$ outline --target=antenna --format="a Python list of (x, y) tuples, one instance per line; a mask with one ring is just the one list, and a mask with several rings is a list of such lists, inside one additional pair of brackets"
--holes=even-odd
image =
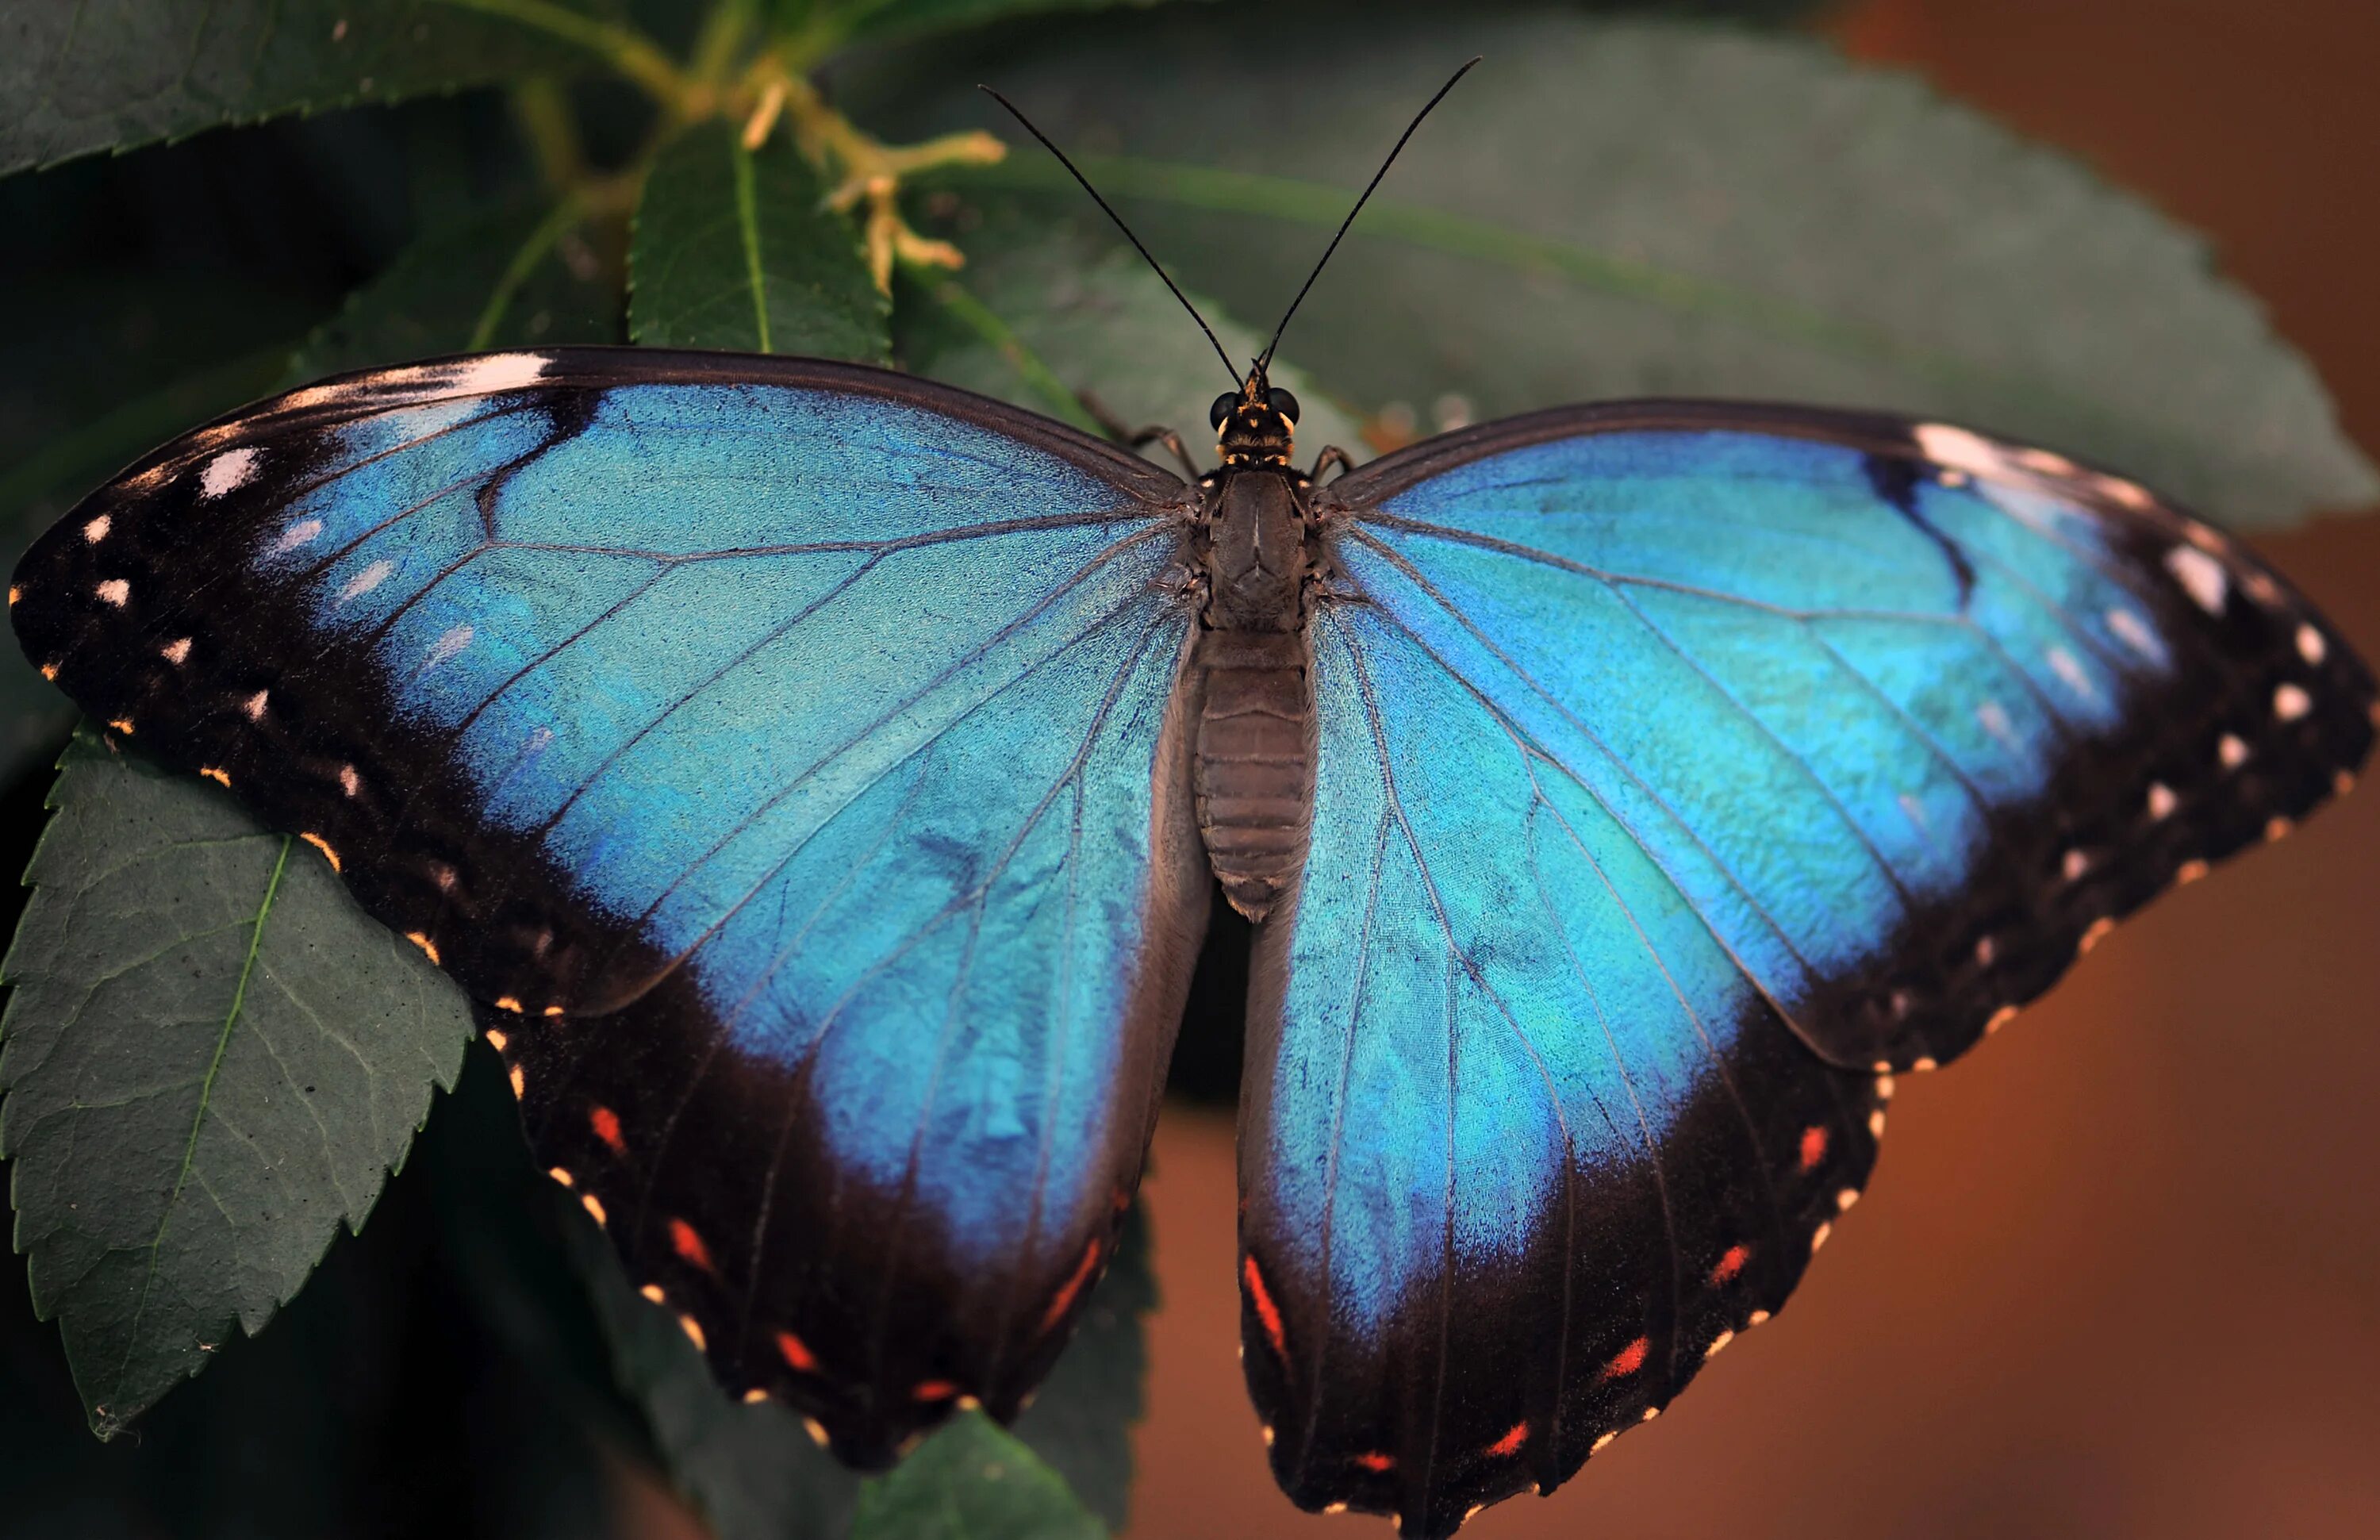
[(1002, 93), (986, 84), (978, 87), (1001, 104), (1059, 161), (1138, 251), (1200, 327), (1236, 385), (1241, 383), (1241, 375), (1210, 327), (1196, 308), (1116, 212), (1059, 148)]
[(1283, 316), (1270, 341), (1253, 363), (1259, 378), (1265, 375), (1281, 336), (1308, 291), (1374, 190), (1378, 188), (1391, 164), (1424, 120), (1469, 70), (1480, 63), (1483, 55), (1475, 55), (1456, 71), (1412, 120), (1341, 225)]

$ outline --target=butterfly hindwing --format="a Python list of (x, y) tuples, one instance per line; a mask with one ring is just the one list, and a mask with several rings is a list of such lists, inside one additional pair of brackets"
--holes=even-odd
[(1011, 1414), (1062, 1344), (1134, 1189), (1207, 904), (1176, 686), (1192, 618), (1169, 581), (1185, 489), (1142, 462), (1039, 418), (884, 371), (798, 361), (569, 348), (387, 370), (312, 386), (172, 444), (86, 502), (27, 556), (11, 596), (24, 647), (120, 741), (216, 779), (336, 864), (363, 903), (464, 983), (512, 1072), (536, 1154), (613, 1235), (646, 1293), (678, 1315), (733, 1389), (780, 1395), (808, 1413), (842, 1455), (869, 1464), (968, 1398)]
[(1385, 615), (1354, 602), (1324, 610), (1315, 622), (1319, 776), (1312, 855), (1289, 923), (1263, 937), (1241, 1124), (1245, 1362), (1282, 1485), (1309, 1508), (1346, 1503), (1398, 1515), (1408, 1534), (1447, 1534), (1475, 1505), (1562, 1481), (1601, 1441), (1662, 1408), (1716, 1345), (1779, 1307), (1828, 1223), (1866, 1179), (1881, 1119), (1876, 1078), (1828, 1066), (1805, 1050), (1615, 817)]
[(2116, 916), (2328, 797), (2370, 748), (2371, 679), (2322, 621), (2234, 543), (2116, 479), (1946, 428), (1840, 414), (1658, 404), (1544, 413), (1435, 440), (1350, 475), (1319, 493), (1332, 569), (1314, 619), (1318, 771), (1311, 856), (1291, 909), (1260, 942), (1242, 1114), (1244, 1341), (1278, 1477), (1301, 1503), (1392, 1512), (1409, 1535), (1448, 1534), (1476, 1504), (1563, 1481), (1603, 1441), (1657, 1412), (1730, 1335), (1775, 1312), (1871, 1168), (1893, 1070), (1945, 1061), (2054, 980)]

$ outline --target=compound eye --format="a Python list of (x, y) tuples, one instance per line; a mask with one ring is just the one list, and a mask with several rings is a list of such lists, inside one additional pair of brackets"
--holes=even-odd
[(1219, 430), (1238, 405), (1239, 398), (1238, 393), (1226, 393), (1216, 397), (1210, 407), (1210, 425)]
[(1267, 398), (1269, 406), (1293, 424), (1299, 419), (1299, 405), (1293, 394), (1284, 388), (1273, 387), (1269, 390)]

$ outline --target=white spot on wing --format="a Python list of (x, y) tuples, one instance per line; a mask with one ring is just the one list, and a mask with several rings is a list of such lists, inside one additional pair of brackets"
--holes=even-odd
[(83, 529), (84, 538), (91, 543), (97, 543), (104, 539), (112, 527), (112, 517), (103, 514), (88, 522)]
[(246, 700), (243, 706), (244, 712), (251, 721), (261, 721), (265, 712), (269, 696), (269, 691), (261, 690)]
[(2225, 606), (2229, 583), (2223, 564), (2194, 545), (2175, 546), (2166, 556), (2164, 564), (2200, 608), (2212, 615), (2220, 615)]
[(2095, 697), (2095, 691), (2090, 679), (2078, 659), (2063, 646), (2053, 646), (2046, 650), (2046, 660), (2060, 681), (2077, 695), (2088, 698)]
[(2217, 755), (2220, 764), (2227, 769), (2235, 769), (2245, 762), (2250, 757), (2250, 752), (2246, 744), (2235, 734), (2224, 734), (2218, 743)]
[(2011, 753), (2022, 753), (2022, 746), (2014, 731), (2012, 723), (2006, 710), (1995, 700), (1986, 700), (1975, 709), (1975, 716), (1978, 722), (1992, 738)]
[(2121, 506), (2142, 511), (2154, 505), (2155, 500), (2147, 491), (2137, 484), (2120, 478), (2102, 475), (2095, 479), (2093, 484), (2101, 494)]
[(451, 659), (468, 646), (473, 636), (473, 628), (468, 624), (460, 624), (444, 632), (433, 645), (421, 666), (425, 671)]
[(312, 540), (322, 532), (322, 523), (318, 519), (308, 519), (287, 526), (267, 549), (267, 555), (281, 555)]
[(342, 768), (340, 774), (340, 782), (344, 794), (351, 798), (358, 794), (360, 783), (359, 775), (352, 765), (346, 765)]
[(2294, 721), (2303, 717), (2312, 709), (2313, 702), (2308, 693), (2301, 687), (2292, 683), (2284, 683), (2277, 688), (2274, 697), (2275, 715), (2282, 721)]
[(2147, 792), (2147, 809), (2152, 819), (2162, 820), (2170, 815), (2178, 805), (2178, 796), (2162, 782), (2152, 782)]
[(2010, 459), (2001, 447), (1970, 431), (1945, 424), (1918, 424), (1912, 433), (1923, 455), (1947, 467), (1974, 475), (1987, 475), (2005, 469)]
[(2107, 612), (2106, 619), (2110, 631), (2126, 646), (2144, 660), (2161, 663), (2165, 661), (2165, 653), (2154, 633), (2138, 614), (2128, 609), (2117, 606)]
[(2301, 624), (2295, 638), (2298, 650), (2307, 663), (2316, 665), (2322, 664), (2326, 655), (2326, 643), (2321, 633), (2313, 625)]
[(370, 591), (391, 576), (394, 570), (393, 562), (383, 559), (372, 563), (348, 581), (342, 588), (337, 597), (339, 602), (346, 602)]
[(115, 607), (123, 607), (128, 600), (129, 586), (128, 581), (120, 578), (103, 581), (97, 585), (94, 591), (99, 599)]
[(550, 360), (545, 357), (532, 353), (502, 353), (475, 358), (455, 366), (446, 388), (457, 394), (484, 394), (521, 388), (541, 379)]
[(203, 497), (210, 499), (219, 498), (243, 486), (254, 478), (261, 465), (261, 452), (252, 446), (228, 450), (210, 460), (200, 474), (200, 489)]
[(186, 661), (192, 649), (193, 641), (191, 637), (184, 637), (174, 641), (161, 649), (161, 655), (170, 662), (178, 665)]

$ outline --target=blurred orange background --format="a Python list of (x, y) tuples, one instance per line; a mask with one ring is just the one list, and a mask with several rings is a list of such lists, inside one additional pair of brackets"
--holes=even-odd
[[(1464, 1533), (1488, 1540), (1555, 1535), (2301, 1536), (2380, 1536), (2380, 794), (2368, 791), (2129, 923), (2019, 1023), (1944, 1074), (1903, 1077), (1877, 1178), (1779, 1319), (1733, 1346), (1656, 1425), (1621, 1439), (1548, 1501), (1515, 1500), (1483, 1513)], [(2380, 453), (2380, 127), (2372, 116), (2380, 7), (2367, 0), (1869, 0), (1839, 12), (1829, 30), (1858, 56), (1918, 68), (1945, 90), (2078, 155), (2216, 238), (2224, 269), (2266, 300), (2278, 330), (2315, 358), (2359, 443)], [(1139, 1431), (1132, 1540), (1327, 1537), (1382, 1522), (1299, 1514), (1273, 1486), (1237, 1365), (1233, 1171), (1229, 1113), (1172, 1107), (1159, 1134), (1148, 1194), (1164, 1306), (1152, 1322), (1148, 1418)], [(2380, 522), (2336, 520), (2257, 542), (2371, 658), (2380, 658)]]

